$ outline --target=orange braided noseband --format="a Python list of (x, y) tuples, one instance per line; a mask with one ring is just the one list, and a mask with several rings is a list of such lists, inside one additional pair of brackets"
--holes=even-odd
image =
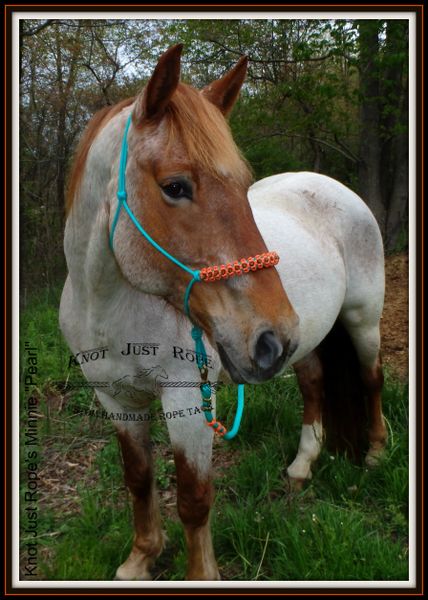
[(202, 268), (200, 271), (200, 279), (206, 282), (211, 282), (229, 278), (235, 276), (239, 276), (243, 274), (265, 268), (269, 268), (279, 263), (279, 255), (274, 251), (272, 251), (251, 257), (230, 263)]

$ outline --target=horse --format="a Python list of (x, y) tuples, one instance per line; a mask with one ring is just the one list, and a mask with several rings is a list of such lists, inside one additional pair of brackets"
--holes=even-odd
[[(211, 382), (262, 383), (292, 367), (295, 371), (304, 402), (302, 431), (296, 457), (287, 469), (290, 485), (299, 489), (312, 475), (312, 465), (318, 458), (324, 438), (344, 442), (345, 451), (366, 452), (365, 461), (374, 465), (381, 457), (388, 439), (381, 407), (382, 373), (379, 326), (384, 296), (384, 266), (382, 241), (377, 223), (365, 203), (353, 191), (325, 175), (303, 172), (274, 175), (253, 184), (250, 168), (235, 144), (227, 120), (238, 96), (247, 71), (247, 58), (242, 56), (232, 69), (200, 91), (180, 81), (181, 45), (175, 45), (161, 55), (149, 80), (137, 96), (101, 110), (90, 121), (78, 147), (70, 177), (64, 246), (68, 269), (60, 306), (60, 326), (73, 354), (97, 347), (107, 348), (102, 361), (89, 361), (81, 366), (86, 379), (110, 383), (95, 391), (104, 409), (124, 415), (115, 424), (123, 461), (125, 482), (132, 496), (135, 534), (130, 555), (116, 571), (116, 580), (146, 580), (164, 545), (149, 439), (149, 408), (155, 396), (160, 397), (164, 414), (181, 414), (166, 421), (176, 466), (178, 514), (183, 524), (188, 553), (187, 580), (216, 580), (220, 578), (211, 538), (209, 518), (214, 496), (211, 466), (214, 426), (208, 427), (202, 411), (191, 410), (201, 402), (200, 375)], [(196, 364), (195, 331), (204, 336), (205, 365)], [(128, 351), (130, 343), (156, 349), (145, 356)], [(212, 384), (211, 409), (214, 413), (216, 386)]]

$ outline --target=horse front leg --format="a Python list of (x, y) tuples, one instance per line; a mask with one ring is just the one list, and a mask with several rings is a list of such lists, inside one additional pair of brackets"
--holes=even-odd
[(164, 545), (164, 538), (161, 527), (157, 493), (154, 481), (151, 451), (147, 424), (135, 424), (131, 427), (117, 427), (117, 434), (120, 445), (124, 468), (125, 482), (132, 496), (134, 523), (134, 534), (133, 545), (130, 554), (126, 560), (116, 571), (116, 580), (151, 580), (150, 569), (161, 552)]
[(317, 460), (321, 450), (323, 438), (322, 415), (322, 405), (324, 392), (322, 363), (316, 352), (314, 350), (301, 360), (294, 364), (294, 368), (304, 403), (303, 422), (297, 456), (287, 470), (291, 489), (300, 490), (306, 480), (312, 477), (311, 465)]
[(201, 404), (199, 390), (176, 391), (164, 393), (162, 400), (164, 411), (174, 412), (181, 408), (183, 416), (168, 420), (168, 428), (174, 454), (177, 479), (177, 506), (179, 515), (184, 527), (188, 553), (186, 580), (216, 580), (220, 579), (212, 542), (210, 526), (210, 513), (214, 499), (214, 492), (211, 469), (213, 432), (206, 424), (203, 414), (194, 409)]

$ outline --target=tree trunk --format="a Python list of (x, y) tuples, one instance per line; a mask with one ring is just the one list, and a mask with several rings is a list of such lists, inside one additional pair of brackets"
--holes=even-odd
[(382, 178), (384, 194), (384, 203), (387, 208), (387, 216), (385, 238), (387, 250), (394, 250), (398, 243), (405, 243), (406, 231), (408, 219), (408, 79), (406, 62), (408, 54), (408, 35), (407, 22), (399, 20), (391, 20), (387, 22), (382, 85), (382, 132), (384, 140), (382, 151)]
[(391, 143), (392, 149), (392, 161), (393, 167), (392, 186), (388, 204), (388, 211), (386, 227), (386, 249), (390, 251), (396, 249), (400, 245), (405, 244), (408, 238), (408, 214), (409, 194), (408, 181), (409, 177), (408, 126), (408, 98), (406, 86), (405, 87), (402, 102), (400, 108), (399, 128)]
[(386, 226), (386, 236), (385, 245), (387, 250), (390, 251), (397, 249), (401, 241), (401, 245), (406, 244), (408, 223), (408, 200), (409, 196), (408, 183), (408, 165), (407, 134), (401, 137), (401, 144), (397, 143), (397, 152), (396, 157), (392, 191), (389, 204)]
[(358, 173), (359, 191), (361, 196), (366, 202), (374, 214), (383, 234), (385, 230), (386, 211), (383, 201), (380, 173), (381, 153), (379, 96), (380, 92), (379, 79), (379, 31), (380, 25), (379, 21), (369, 20), (358, 21), (359, 39), (360, 104), (360, 160)]

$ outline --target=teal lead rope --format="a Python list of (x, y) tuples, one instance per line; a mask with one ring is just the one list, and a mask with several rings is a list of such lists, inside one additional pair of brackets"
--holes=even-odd
[[(200, 373), (201, 381), (200, 389), (202, 398), (202, 404), (201, 408), (205, 416), (208, 425), (212, 427), (215, 432), (227, 440), (233, 439), (238, 433), (244, 409), (244, 403), (245, 387), (241, 384), (238, 385), (237, 409), (233, 425), (231, 430), (227, 431), (223, 425), (215, 419), (212, 413), (212, 388), (211, 384), (208, 380), (208, 364), (205, 346), (202, 338), (203, 334), (202, 329), (193, 324), (191, 335), (194, 341), (195, 345), (196, 362)], [(192, 280), (189, 284), (185, 296), (185, 313), (190, 319), (189, 303), (190, 291), (195, 280)]]
[[(126, 169), (128, 149), (127, 137), (131, 122), (131, 114), (127, 121), (122, 142), (120, 159), (117, 196), (118, 200), (118, 206), (113, 221), (110, 233), (109, 241), (112, 252), (115, 231), (122, 207), (125, 209), (136, 228), (153, 247), (176, 265), (190, 274), (192, 278), (186, 289), (184, 299), (184, 312), (191, 320), (189, 303), (191, 290), (195, 282), (201, 281), (200, 271), (192, 270), (170, 254), (156, 242), (143, 228), (131, 210), (127, 202), (126, 181)], [(208, 364), (205, 346), (202, 339), (203, 331), (198, 326), (193, 325), (191, 334), (194, 341), (197, 364), (201, 378), (200, 388), (202, 400), (202, 409), (208, 425), (218, 434), (229, 440), (235, 437), (239, 429), (244, 407), (244, 385), (238, 384), (237, 410), (232, 428), (228, 433), (223, 425), (214, 418), (212, 412), (212, 386), (208, 379)]]

